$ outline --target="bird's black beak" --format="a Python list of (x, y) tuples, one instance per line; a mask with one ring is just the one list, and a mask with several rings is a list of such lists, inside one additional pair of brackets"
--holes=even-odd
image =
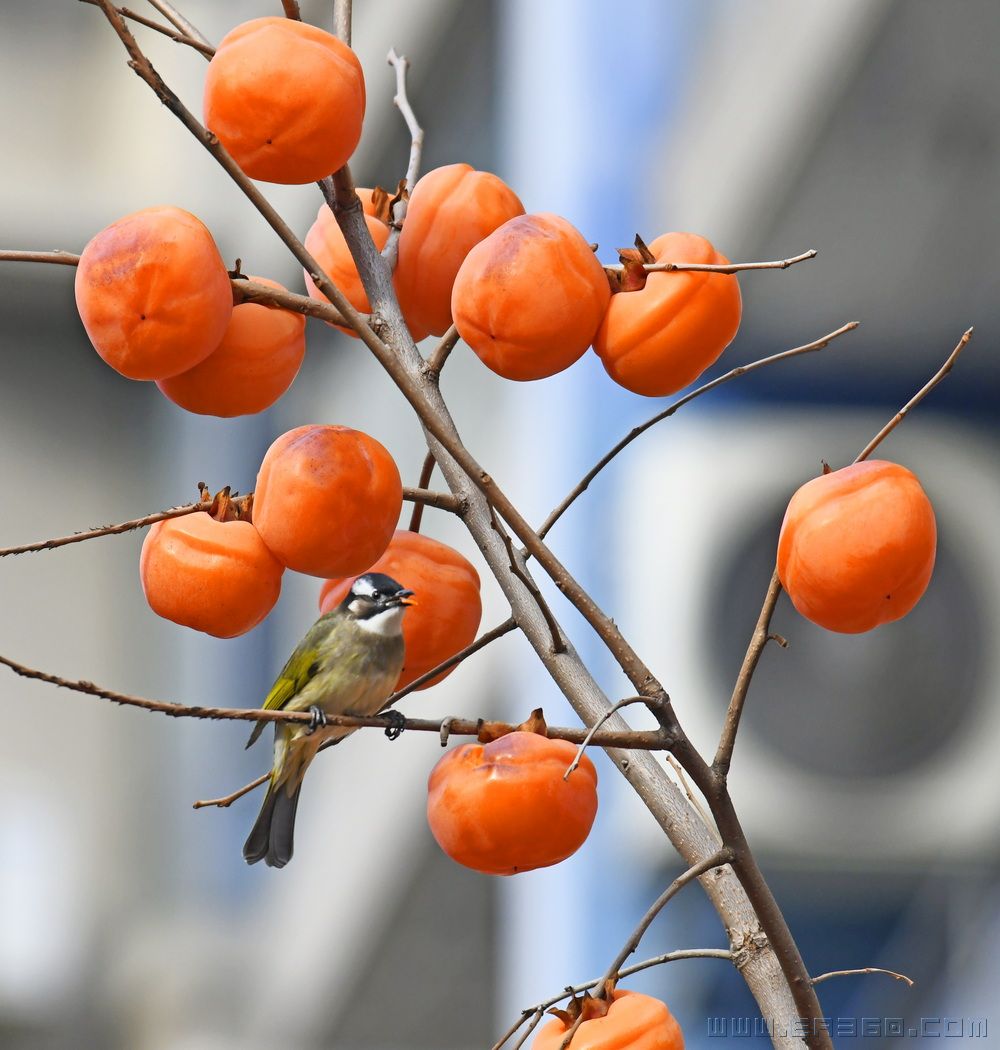
[(401, 590), (393, 597), (396, 604), (404, 606), (414, 606), (418, 604), (416, 600), (413, 598), (414, 592), (410, 590)]

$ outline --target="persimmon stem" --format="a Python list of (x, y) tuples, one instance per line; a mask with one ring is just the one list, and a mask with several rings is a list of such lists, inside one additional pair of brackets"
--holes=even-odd
[(732, 380), (786, 360), (823, 349), (836, 339), (858, 327), (860, 322), (852, 321), (814, 341), (737, 367), (689, 392), (674, 402), (670, 406), (634, 428), (597, 462), (549, 515), (537, 531), (543, 540), (554, 525), (577, 499), (582, 495), (597, 476), (620, 453), (641, 435), (658, 423), (672, 416), (684, 405)]
[(299, 6), (298, 0), (281, 0), (283, 10), (286, 18), (301, 21), (301, 12)]

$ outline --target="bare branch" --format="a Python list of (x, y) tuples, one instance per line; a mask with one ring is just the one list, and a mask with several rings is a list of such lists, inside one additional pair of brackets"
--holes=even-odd
[(882, 442), (929, 393), (939, 385), (952, 369), (958, 357), (968, 344), (975, 330), (971, 326), (963, 335), (958, 343), (939, 370), (935, 374), (899, 411), (879, 432), (856, 458), (855, 463), (863, 462), (875, 451)]
[[(677, 961), (697, 959), (717, 959), (730, 962), (734, 960), (733, 952), (726, 949), (685, 949), (662, 954), (642, 961), (620, 970), (619, 975), (622, 979), (647, 969)], [(563, 1000), (590, 990), (600, 985), (605, 978), (601, 977), (566, 988), (561, 992), (524, 1010), (520, 1018), (490, 1050), (500, 1050), (503, 1046), (528, 1019), (538, 1012), (544, 1013), (548, 1008)]]
[[(192, 47), (210, 59), (214, 54), (214, 48), (206, 42), (201, 41), (184, 33), (170, 28), (126, 8), (116, 8), (117, 13), (123, 17), (149, 28), (163, 35), (176, 42)], [(95, 6), (99, 6), (97, 0), (82, 0), (82, 2)]]
[(914, 987), (914, 980), (903, 974), (882, 968), (874, 967), (841, 970), (828, 972), (812, 979), (812, 984), (815, 985), (832, 978), (844, 976), (876, 974), (883, 974), (905, 983), (910, 987)]
[(684, 886), (715, 868), (720, 867), (731, 862), (733, 858), (733, 851), (727, 847), (723, 847), (715, 853), (689, 868), (674, 880), (649, 908), (605, 973), (599, 984), (617, 979), (624, 963), (637, 948), (645, 932), (663, 908)]
[(736, 368), (696, 388), (676, 401), (667, 408), (633, 429), (588, 471), (577, 485), (549, 515), (538, 531), (539, 538), (544, 538), (556, 522), (612, 460), (631, 443), (656, 424), (670, 417), (682, 407), (699, 397), (736, 378), (791, 358), (820, 350), (837, 338), (858, 327), (859, 322), (853, 321), (810, 343), (775, 354)]
[[(429, 483), (437, 462), (432, 453), (428, 452), (425, 457), (418, 482), (418, 489), (426, 489)], [(413, 509), (409, 525), (409, 532), (419, 533), (422, 519), (423, 503), (416, 502)]]
[[(111, 535), (117, 535), (152, 525), (160, 521), (208, 510), (213, 506), (213, 501), (207, 500), (179, 506), (117, 524), (103, 526), (57, 538), (34, 542), (19, 546), (0, 548), (0, 558), (58, 548), (66, 545)], [(430, 491), (426, 489), (403, 487), (403, 499), (419, 506), (429, 506), (461, 515), (463, 507), (462, 501), (451, 493)], [(246, 495), (233, 497), (232, 503), (245, 504), (252, 499), (252, 492)]]
[(731, 764), (733, 751), (743, 709), (752, 679), (764, 649), (770, 638), (770, 623), (782, 589), (776, 568), (772, 575), (765, 598), (730, 700), (721, 737), (712, 766), (721, 777), (727, 776)]
[(395, 269), (398, 256), (398, 239), (408, 206), (408, 199), (418, 179), (424, 138), (424, 133), (411, 106), (407, 91), (407, 77), (410, 61), (406, 56), (400, 56), (393, 47), (387, 55), (388, 64), (394, 68), (396, 79), (396, 92), (392, 100), (403, 117), (411, 136), (411, 143), (408, 166), (405, 178), (405, 192), (394, 206), (390, 234), (381, 253), (391, 271)]
[(262, 785), (270, 779), (271, 771), (269, 770), (238, 790), (226, 796), (219, 798), (195, 801), (191, 806), (195, 809), (210, 807), (227, 808), (234, 802)]
[(284, 13), (286, 18), (297, 20), (301, 20), (301, 12), (299, 6), (298, 0), (281, 0)]
[(345, 43), (350, 45), (352, 38), (352, 0), (334, 0), (334, 34)]
[(151, 6), (157, 10), (183, 34), (205, 47), (211, 49), (212, 45), (206, 37), (167, 0), (148, 0)]
[[(750, 685), (761, 655), (768, 641), (773, 640), (783, 647), (787, 646), (787, 641), (779, 635), (770, 634), (770, 622), (782, 589), (776, 568), (770, 580), (767, 592), (731, 698), (712, 769), (724, 779), (728, 773), (742, 712)], [(906, 417), (951, 371), (958, 357), (971, 339), (974, 330), (970, 327), (963, 335), (942, 366), (932, 377), (879, 432), (855, 459), (855, 463), (863, 462)]]
[[(67, 679), (32, 668), (0, 655), (0, 663), (22, 677), (39, 681), (118, 704), (172, 717), (184, 717), (228, 721), (259, 721), (309, 725), (313, 717), (309, 711), (267, 710), (260, 708), (229, 708), (189, 705), (168, 701), (162, 701), (108, 690), (87, 681)], [(511, 723), (453, 718), (441, 719), (390, 719), (381, 714), (372, 716), (327, 715), (327, 725), (352, 729), (408, 730), (418, 732), (429, 732), (440, 735), (443, 723), (447, 722), (451, 735), (478, 737), (487, 730), (491, 739), (518, 730), (519, 726)], [(662, 742), (658, 733), (645, 731), (613, 732), (601, 733), (595, 743), (601, 746), (634, 748), (641, 750), (661, 750)], [(545, 734), (550, 739), (559, 739), (574, 743), (580, 743), (588, 731), (579, 727), (548, 727)]]
[[(665, 261), (644, 264), (643, 269), (647, 272), (681, 272), (685, 271), (730, 274), (747, 271), (776, 269), (781, 270), (816, 257), (818, 253), (814, 250), (809, 250), (796, 256), (782, 260), (763, 262), (718, 264), (678, 263)], [(608, 269), (621, 269), (621, 267), (608, 267)]]
[(606, 711), (589, 729), (587, 734), (581, 743), (572, 761), (566, 770), (563, 776), (565, 782), (578, 767), (587, 747), (591, 745), (595, 734), (606, 721), (625, 707), (640, 703), (649, 705), (650, 699), (645, 697), (637, 696), (619, 700)]
[(60, 250), (50, 251), (40, 251), (0, 250), (0, 261), (47, 263), (77, 266), (81, 256)]
[(438, 344), (427, 359), (426, 372), (427, 376), (437, 383), (443, 366), (460, 339), (457, 326), (453, 324), (443, 336)]

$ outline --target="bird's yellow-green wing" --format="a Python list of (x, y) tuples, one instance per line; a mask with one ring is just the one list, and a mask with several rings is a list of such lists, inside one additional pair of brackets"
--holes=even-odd
[[(272, 686), (262, 706), (264, 710), (283, 710), (305, 686), (316, 673), (319, 667), (320, 644), (328, 629), (328, 625), (322, 622), (328, 618), (323, 617), (310, 630), (288, 660), (280, 674)], [(267, 722), (257, 722), (246, 746), (249, 748), (259, 737)]]

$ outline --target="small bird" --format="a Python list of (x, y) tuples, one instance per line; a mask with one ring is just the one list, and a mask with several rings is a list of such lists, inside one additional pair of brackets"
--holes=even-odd
[[(402, 618), (407, 606), (414, 604), (413, 593), (385, 574), (371, 573), (358, 577), (342, 603), (318, 619), (294, 651), (265, 699), (263, 710), (312, 711), (312, 723), (276, 723), (273, 767), (263, 806), (243, 849), (244, 859), (251, 865), (263, 859), (268, 866), (281, 868), (292, 858), (295, 815), (303, 778), (310, 763), (324, 744), (336, 743), (355, 730), (326, 725), (326, 715), (375, 715), (382, 709), (401, 673), (404, 657)], [(246, 747), (250, 747), (261, 735), (266, 722), (257, 722)]]

